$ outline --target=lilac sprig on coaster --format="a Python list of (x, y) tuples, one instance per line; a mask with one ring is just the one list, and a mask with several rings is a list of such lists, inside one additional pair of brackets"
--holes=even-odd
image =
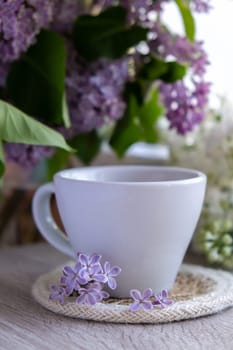
[(65, 266), (63, 270), (63, 274), (60, 280), (59, 286), (53, 285), (51, 287), (51, 291), (49, 299), (64, 304), (66, 296), (77, 295), (76, 302), (79, 304), (86, 304), (93, 305), (109, 297), (109, 293), (103, 290), (104, 285), (107, 284), (110, 289), (116, 289), (117, 285), (115, 278), (120, 274), (121, 270), (120, 266), (113, 266), (113, 268), (107, 260), (102, 267), (101, 262), (101, 255), (95, 254), (90, 256), (80, 253), (77, 256), (77, 260), (74, 267)]
[[(66, 266), (63, 269), (63, 274), (60, 279), (60, 285), (51, 285), (51, 292), (49, 298), (52, 301), (56, 301), (61, 304), (64, 304), (66, 297), (72, 296), (76, 296), (75, 302), (79, 304), (95, 305), (96, 303), (101, 301), (110, 297), (109, 293), (103, 290), (105, 284), (107, 284), (110, 289), (114, 290), (117, 286), (116, 278), (120, 273), (122, 269), (118, 266), (112, 266), (107, 260), (102, 266), (101, 261), (101, 255), (95, 254), (89, 256), (79, 252), (74, 267)], [(135, 289), (130, 290), (130, 295), (133, 300), (129, 307), (129, 310), (134, 312), (143, 309), (147, 311), (152, 310), (157, 305), (163, 308), (172, 304), (173, 304), (173, 301), (168, 299), (168, 294), (167, 290), (163, 290), (161, 293), (153, 294), (152, 289), (148, 288), (142, 294), (139, 290)]]

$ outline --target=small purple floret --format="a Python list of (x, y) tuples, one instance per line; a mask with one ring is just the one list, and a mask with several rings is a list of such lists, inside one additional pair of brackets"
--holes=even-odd
[(110, 289), (114, 290), (115, 288), (116, 290), (117, 285), (116, 281), (114, 277), (118, 276), (120, 274), (121, 270), (122, 269), (118, 266), (113, 266), (112, 268), (110, 264), (107, 260), (104, 265), (104, 273), (106, 277), (106, 281)]
[(62, 276), (60, 281), (62, 286), (64, 286), (66, 291), (66, 294), (69, 295), (74, 291), (80, 290), (79, 289), (81, 284), (85, 284), (87, 283), (87, 279), (79, 273), (79, 269), (77, 268), (78, 266), (76, 265), (74, 269), (69, 266), (65, 266), (63, 270), (63, 276)]
[(155, 302), (154, 300), (153, 305), (159, 305), (163, 308), (164, 308), (173, 304), (174, 303), (173, 301), (168, 299), (168, 291), (166, 290), (162, 290), (162, 292), (154, 295), (155, 297)]
[(82, 253), (78, 255), (78, 257), (79, 271), (80, 275), (84, 277), (87, 281), (87, 282), (93, 280), (97, 282), (104, 283), (106, 282), (106, 278), (104, 274), (103, 275), (103, 270), (101, 264), (100, 265), (101, 255), (93, 254), (92, 257)]
[(147, 311), (152, 309), (153, 307), (152, 301), (150, 299), (152, 296), (152, 290), (151, 288), (147, 288), (141, 295), (141, 292), (138, 290), (134, 289), (130, 291), (130, 295), (134, 301), (130, 306), (130, 311), (134, 311), (133, 312), (137, 311), (141, 308)]
[(98, 302), (105, 298), (109, 297), (109, 294), (106, 292), (102, 291), (102, 286), (100, 283), (94, 282), (96, 283), (88, 284), (82, 288), (79, 289), (79, 295), (76, 301), (79, 304), (95, 305)]
[(64, 302), (64, 298), (66, 294), (65, 288), (56, 286), (57, 285), (52, 285), (51, 288), (51, 292), (49, 296), (49, 300), (53, 301), (57, 301), (61, 304), (65, 303)]

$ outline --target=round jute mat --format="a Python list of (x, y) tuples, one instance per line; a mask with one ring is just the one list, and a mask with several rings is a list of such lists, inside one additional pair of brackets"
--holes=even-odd
[(69, 296), (69, 300), (62, 305), (56, 302), (49, 300), (50, 288), (51, 284), (57, 284), (61, 276), (62, 266), (56, 269), (39, 277), (34, 284), (32, 288), (32, 294), (37, 302), (47, 309), (55, 313), (74, 318), (99, 321), (119, 323), (148, 323), (152, 324), (178, 321), (213, 314), (226, 308), (233, 306), (233, 275), (228, 272), (192, 265), (183, 264), (178, 275), (173, 288), (168, 295), (174, 301), (173, 305), (163, 309), (155, 307), (152, 311), (146, 311), (142, 310), (135, 312), (129, 311), (129, 303), (133, 301), (126, 299), (110, 299), (104, 302), (98, 303), (94, 306), (84, 305), (80, 305), (74, 302), (75, 298)]

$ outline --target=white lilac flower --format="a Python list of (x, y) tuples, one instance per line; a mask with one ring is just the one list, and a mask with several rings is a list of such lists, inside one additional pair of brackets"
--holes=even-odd
[(213, 219), (213, 216), (209, 213), (205, 220), (204, 224), (201, 228), (198, 234), (198, 240), (199, 246), (201, 250), (206, 256), (209, 262), (216, 264), (221, 264), (223, 267), (232, 268), (233, 264), (231, 264), (232, 259), (233, 247), (233, 222), (228, 219), (222, 219), (221, 217), (217, 219)]

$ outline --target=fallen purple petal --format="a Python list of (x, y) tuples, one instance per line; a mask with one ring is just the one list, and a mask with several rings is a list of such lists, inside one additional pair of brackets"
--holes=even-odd
[(134, 289), (130, 291), (130, 295), (134, 301), (131, 305), (130, 303), (130, 307), (129, 309), (134, 312), (139, 310), (140, 308), (145, 310), (147, 311), (152, 309), (153, 308), (153, 304), (151, 300), (150, 299), (152, 295), (152, 290), (153, 289), (149, 288), (143, 291), (145, 292), (142, 293), (138, 290)]
[(154, 295), (155, 299), (155, 302), (154, 300), (153, 305), (159, 305), (163, 308), (164, 308), (173, 304), (174, 303), (173, 301), (168, 299), (168, 292), (167, 290), (163, 290), (159, 293)]
[(64, 300), (66, 293), (64, 288), (56, 286), (57, 285), (52, 285), (51, 288), (51, 292), (49, 296), (49, 300), (54, 301), (56, 301), (60, 303), (61, 304), (65, 303), (64, 302)]
[(109, 288), (113, 290), (116, 289), (117, 285), (116, 281), (114, 277), (118, 276), (120, 274), (121, 270), (122, 269), (118, 266), (113, 266), (112, 268), (110, 264), (107, 260), (104, 265), (104, 273), (106, 277), (106, 283), (107, 283)]

